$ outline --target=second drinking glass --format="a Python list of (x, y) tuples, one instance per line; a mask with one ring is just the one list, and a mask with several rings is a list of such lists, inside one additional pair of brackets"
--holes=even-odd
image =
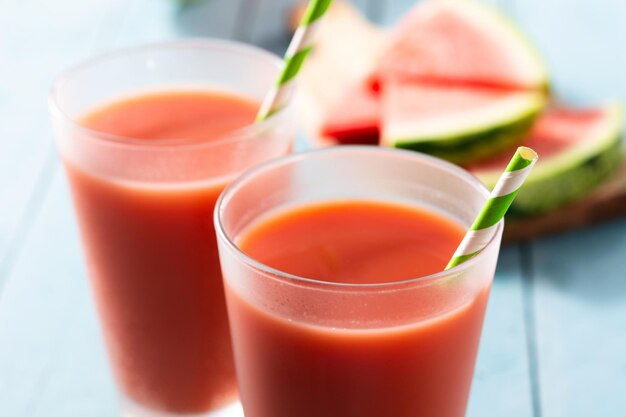
[(58, 146), (70, 182), (93, 290), (115, 376), (125, 400), (123, 413), (135, 416), (192, 414), (199, 415), (227, 406), (238, 398), (212, 215), (214, 203), (225, 185), (244, 169), (290, 151), (294, 128), (289, 106), (262, 123), (253, 123), (260, 101), (275, 80), (282, 64), (277, 58), (258, 49), (230, 42), (196, 40), (140, 47), (110, 54), (80, 65), (56, 79), (50, 100)]

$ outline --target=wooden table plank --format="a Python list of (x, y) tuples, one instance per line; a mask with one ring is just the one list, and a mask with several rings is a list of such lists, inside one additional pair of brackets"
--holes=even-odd
[[(529, 278), (535, 327), (538, 385), (537, 405), (543, 417), (623, 416), (626, 411), (626, 354), (626, 282), (623, 261), (626, 251), (626, 220), (619, 220), (589, 229), (573, 232), (536, 242), (532, 246), (532, 274)], [(514, 7), (517, 20), (533, 40), (549, 65), (554, 90), (558, 99), (577, 104), (592, 105), (612, 99), (626, 100), (626, 83), (623, 78), (626, 67), (626, 49), (623, 44), (626, 34), (626, 3), (620, 0), (606, 0), (601, 4), (579, 0), (546, 2), (539, 0), (515, 0)]]
[(626, 385), (626, 276), (624, 265), (626, 254), (626, 218), (597, 227), (548, 239), (535, 244), (532, 253), (535, 265), (533, 271), (539, 374), (542, 415), (548, 417), (581, 417), (586, 416), (623, 417), (626, 410), (626, 398), (624, 394)]
[[(0, 109), (2, 136), (12, 139), (0, 142), (0, 192), (3, 197), (0, 207), (0, 234), (7, 244), (1, 249), (0, 282), (0, 415), (31, 416), (35, 414), (52, 365), (56, 360), (66, 327), (73, 320), (72, 309), (76, 295), (74, 281), (84, 276), (81, 264), (72, 260), (72, 242), (63, 240), (72, 230), (61, 219), (72, 214), (65, 205), (63, 212), (45, 211), (48, 205), (40, 206), (49, 195), (48, 187), (58, 164), (53, 149), (46, 99), (51, 81), (62, 70), (76, 61), (96, 52), (114, 40), (114, 34), (128, 9), (129, 2), (102, 0), (87, 2), (59, 1), (33, 1), (18, 9), (11, 18), (16, 24), (10, 28), (11, 50), (1, 52), (12, 57), (3, 68), (4, 76), (0, 78), (0, 91), (7, 95), (10, 107)], [(16, 51), (14, 45), (21, 45)]]
[(91, 303), (73, 213), (65, 180), (58, 168), (54, 173), (53, 186), (46, 195), (45, 202), (34, 223), (23, 250), (17, 260), (0, 302), (0, 414), (15, 417), (93, 415), (114, 415), (115, 397)]
[(29, 217), (35, 212), (40, 203), (39, 199), (47, 187), (53, 156), (52, 136), (46, 102), (49, 87), (56, 74), (73, 62), (89, 55), (91, 45), (97, 37), (99, 25), (107, 20), (104, 6), (111, 8), (116, 4), (103, 0), (96, 0), (89, 2), (75, 2), (67, 0), (52, 2), (37, 0), (13, 9), (3, 9), (3, 15), (10, 23), (0, 41), (0, 56), (2, 60), (0, 83), (0, 144), (0, 290), (28, 228)]
[[(4, 1), (0, 18), (2, 33), (0, 40), (0, 58), (2, 62), (0, 69), (2, 76), (0, 80), (0, 134), (3, 139), (0, 143), (0, 193), (0, 292), (4, 276), (3, 272), (7, 267), (8, 252), (12, 243), (17, 237), (23, 211), (27, 205), (40, 168), (44, 163), (46, 152), (46, 146), (35, 146), (38, 141), (33, 139), (34, 125), (24, 115), (33, 115), (33, 102), (33, 89), (28, 78), (22, 76), (22, 71), (32, 69), (32, 57), (14, 56), (15, 45), (27, 38), (20, 36), (21, 22), (28, 17), (27, 10), (16, 1)], [(52, 32), (52, 26), (42, 26), (43, 31)], [(24, 23), (26, 29), (31, 25)]]

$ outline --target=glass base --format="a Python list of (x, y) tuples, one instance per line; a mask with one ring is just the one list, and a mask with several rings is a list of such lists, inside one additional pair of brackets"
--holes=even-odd
[(140, 406), (126, 399), (122, 399), (120, 410), (120, 417), (244, 417), (243, 409), (239, 401), (225, 406), (219, 409), (204, 413), (173, 413), (150, 410)]

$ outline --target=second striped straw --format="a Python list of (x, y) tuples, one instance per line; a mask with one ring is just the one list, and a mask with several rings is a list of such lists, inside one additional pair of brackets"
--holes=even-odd
[(504, 172), (499, 179), (485, 204), (446, 267), (446, 270), (458, 265), (474, 257), (484, 249), (491, 239), (499, 222), (504, 216), (512, 203), (537, 160), (538, 156), (534, 150), (526, 147), (519, 147)]
[(333, 0), (311, 0), (290, 43), (284, 58), (284, 67), (276, 83), (264, 99), (256, 120), (261, 121), (266, 119), (281, 109), (286, 101), (285, 95), (288, 93), (290, 83), (298, 73), (302, 65), (312, 48), (312, 44), (317, 26), (321, 17), (325, 14), (332, 1)]

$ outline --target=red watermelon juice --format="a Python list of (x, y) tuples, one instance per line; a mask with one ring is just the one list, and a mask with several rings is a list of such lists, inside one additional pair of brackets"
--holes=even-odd
[[(122, 153), (107, 149), (99, 153), (97, 164), (106, 165), (108, 171), (116, 173), (134, 168), (126, 158), (137, 146), (168, 153), (162, 160), (154, 152), (132, 157), (135, 167), (156, 165), (182, 158), (172, 175), (176, 178), (192, 178), (205, 163), (216, 175), (192, 181), (128, 181), (112, 176), (98, 174), (66, 158), (66, 166), (78, 216), (95, 296), (103, 325), (105, 338), (116, 378), (124, 394), (133, 402), (147, 408), (177, 413), (198, 413), (217, 408), (236, 399), (237, 391), (220, 269), (211, 214), (219, 194), (234, 174), (228, 160), (234, 159), (228, 143), (239, 139), (223, 139), (226, 135), (253, 122), (259, 105), (250, 99), (221, 93), (173, 91), (137, 96), (96, 109), (82, 119), (81, 125), (93, 131), (121, 138), (133, 138), (133, 145)], [(247, 145), (240, 141), (234, 145), (245, 150)], [(257, 144), (250, 142), (250, 152), (255, 153)], [(265, 138), (249, 138), (246, 140), (263, 142)], [(175, 142), (182, 139), (185, 144), (178, 148)], [(278, 154), (286, 152), (289, 146), (283, 146)], [(237, 160), (247, 161), (241, 154)]]
[(212, 210), (223, 188), (247, 168), (290, 152), (294, 131), (290, 91), (285, 94), (282, 109), (263, 122), (254, 121), (260, 102), (282, 69), (280, 58), (248, 45), (219, 40), (183, 39), (171, 42), (139, 46), (112, 52), (84, 62), (59, 74), (48, 96), (57, 147), (68, 174), (90, 279), (113, 372), (120, 394), (120, 415), (142, 417), (185, 415), (218, 416), (239, 407), (221, 274), (214, 233)]
[[(455, 279), (411, 289), (416, 277), (424, 277), (442, 271), (463, 237), (464, 230), (458, 223), (432, 211), (398, 203), (360, 200), (343, 200), (333, 202), (315, 203), (275, 212), (252, 224), (236, 240), (237, 246), (249, 257), (275, 271), (331, 284), (331, 288), (302, 293), (283, 284), (273, 286), (269, 297), (274, 305), (261, 296), (242, 295), (244, 291), (227, 285), (231, 280), (226, 272), (226, 290), (242, 401), (247, 417), (416, 417), (462, 417), (465, 412), (491, 280), (486, 280), (461, 302), (451, 303), (450, 293), (459, 290)], [(246, 283), (251, 294), (263, 291), (261, 285)], [(310, 317), (320, 317), (323, 323), (311, 323)], [(339, 322), (338, 317), (350, 317), (349, 321)], [(329, 291), (336, 297), (329, 301)]]

